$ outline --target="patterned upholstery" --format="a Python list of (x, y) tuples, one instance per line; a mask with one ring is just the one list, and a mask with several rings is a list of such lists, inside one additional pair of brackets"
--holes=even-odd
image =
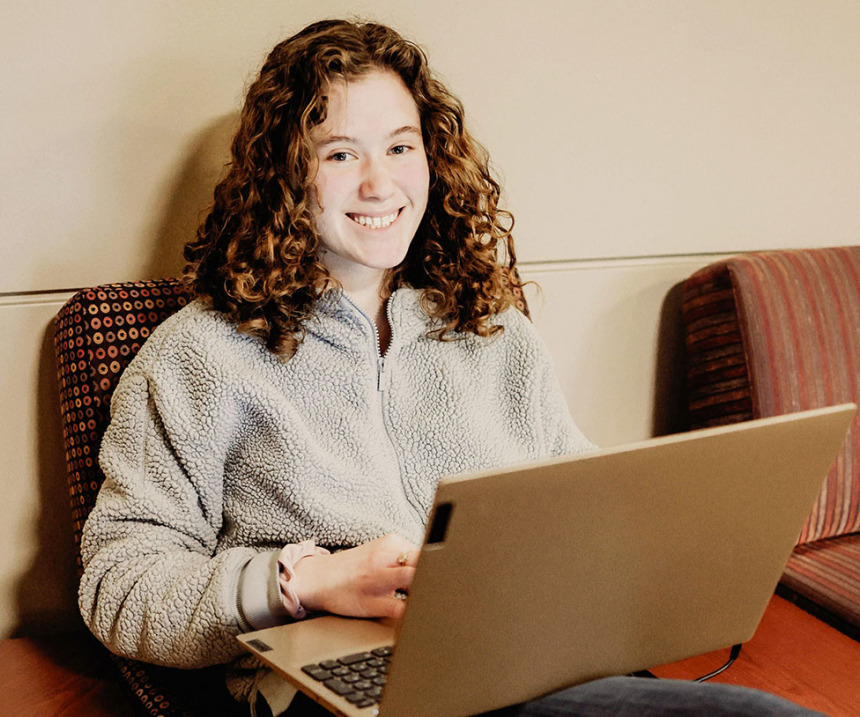
[[(860, 247), (835, 248), (751, 253), (716, 263), (697, 272), (684, 283), (682, 312), (686, 328), (689, 409), (692, 428), (736, 422), (860, 399)], [(860, 531), (860, 418), (855, 417), (851, 430), (802, 531), (782, 583), (799, 595), (798, 602), (813, 602), (849, 632), (860, 627), (860, 545), (856, 534)]]
[(530, 312), (524, 292), (521, 287), (523, 283), (516, 268), (510, 270), (506, 270), (507, 276), (504, 277), (504, 281), (511, 287), (511, 291), (514, 297), (514, 306), (529, 319), (531, 319)]
[[(82, 529), (104, 477), (97, 462), (101, 437), (109, 421), (111, 395), (123, 370), (155, 327), (187, 302), (187, 296), (176, 279), (107, 285), (79, 292), (60, 310), (55, 323), (55, 346), (58, 364), (60, 397), (75, 541), (79, 549)], [(202, 670), (171, 670), (111, 655), (140, 714), (158, 717), (243, 714), (243, 710), (232, 700), (225, 687), (222, 670), (216, 667)], [(77, 553), (78, 573), (82, 572), (81, 559)]]

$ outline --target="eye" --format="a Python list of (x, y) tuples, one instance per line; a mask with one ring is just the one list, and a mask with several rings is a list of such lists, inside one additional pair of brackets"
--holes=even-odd
[(409, 145), (401, 144), (393, 147), (389, 150), (390, 153), (396, 155), (401, 155), (407, 152), (412, 149)]
[(344, 151), (340, 151), (330, 154), (327, 158), (328, 160), (336, 162), (343, 162), (347, 161), (350, 157), (349, 153)]

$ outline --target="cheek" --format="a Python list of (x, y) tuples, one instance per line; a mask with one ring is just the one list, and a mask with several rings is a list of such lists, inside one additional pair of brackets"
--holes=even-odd
[(321, 170), (316, 177), (313, 186), (313, 193), (312, 198), (318, 208), (323, 212), (330, 208), (336, 212), (339, 198), (343, 193), (343, 181), (338, 181), (339, 178), (335, 175), (329, 175)]
[(402, 177), (403, 185), (407, 187), (414, 201), (426, 204), (427, 197), (429, 192), (429, 168), (426, 162), (407, 169)]

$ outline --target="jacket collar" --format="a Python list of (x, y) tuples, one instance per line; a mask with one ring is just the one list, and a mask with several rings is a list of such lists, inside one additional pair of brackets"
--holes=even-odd
[[(328, 290), (322, 294), (315, 305), (315, 315), (306, 325), (307, 332), (338, 344), (355, 345), (360, 334), (362, 343), (374, 336), (374, 326), (370, 318), (359, 309), (339, 287)], [(413, 341), (425, 335), (429, 331), (442, 325), (441, 321), (430, 318), (421, 305), (422, 290), (410, 288), (399, 288), (389, 298), (386, 309), (392, 329), (392, 347)]]

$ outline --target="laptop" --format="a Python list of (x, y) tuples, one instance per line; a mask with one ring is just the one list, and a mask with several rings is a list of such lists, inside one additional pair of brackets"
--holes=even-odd
[[(323, 616), (238, 636), (244, 646), (283, 677), (337, 715), (349, 717), (471, 715), (536, 698), (596, 678), (634, 672), (747, 641), (755, 631), (857, 408), (849, 404), (669, 436), (587, 454), (445, 478), (439, 484), (403, 620), (398, 626), (375, 620)], [(357, 694), (347, 673), (354, 669), (376, 698)]]

